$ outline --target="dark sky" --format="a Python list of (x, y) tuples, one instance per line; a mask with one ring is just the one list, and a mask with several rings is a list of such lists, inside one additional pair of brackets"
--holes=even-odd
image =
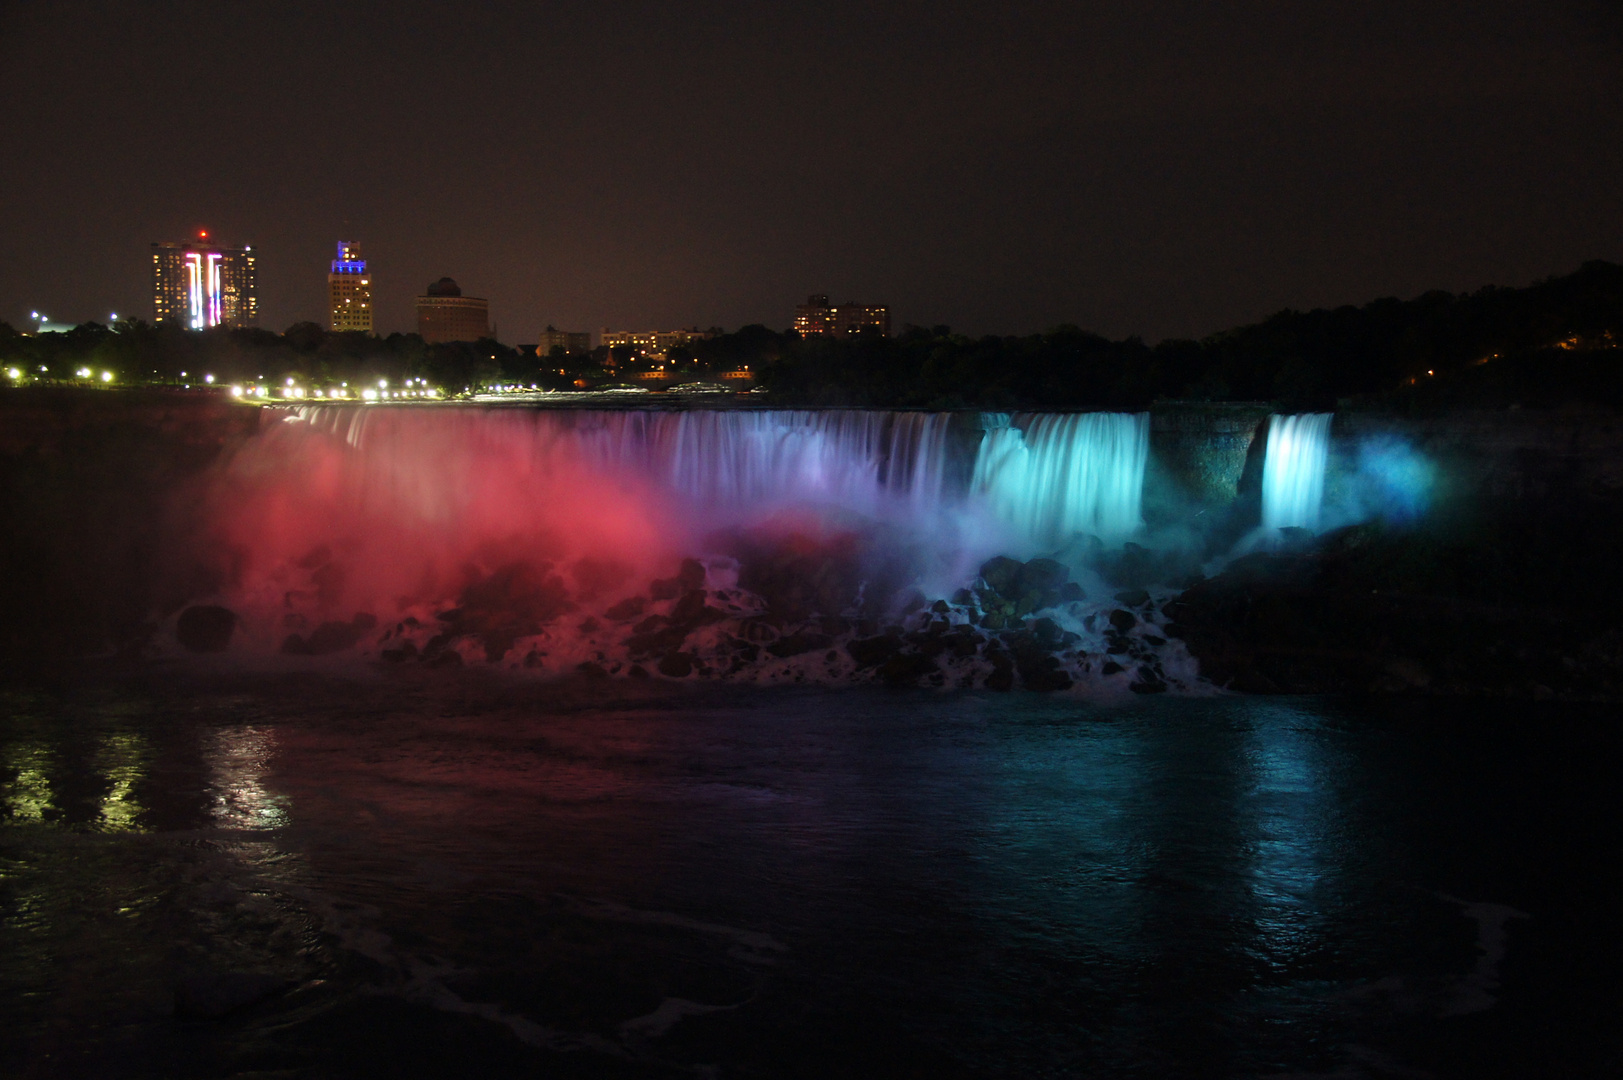
[(1067, 321), (1114, 336), (1201, 335), (1277, 311), (1534, 280), (1600, 257), (1623, 262), (1623, 15), (1607, 0), (1477, 0), (981, 3), (676, 3), (240, 2), (0, 3), (0, 318), (20, 326), (34, 307), (62, 321), (151, 312), (147, 244), (208, 228), (220, 239), (259, 247), (262, 325), (324, 319), (325, 266), (339, 237), (359, 238), (373, 263), (380, 331), (412, 328), (411, 297), (443, 274), (490, 301), (504, 341), (534, 341), (536, 328), (785, 325), (807, 292), (891, 305), (895, 323), (948, 323), (966, 332), (1029, 332)]

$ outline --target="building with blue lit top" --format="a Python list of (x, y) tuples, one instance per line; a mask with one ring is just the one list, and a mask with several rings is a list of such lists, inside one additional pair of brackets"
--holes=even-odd
[(330, 308), (330, 327), (334, 332), (351, 331), (372, 332), (374, 327), (370, 277), (366, 261), (361, 257), (358, 243), (353, 241), (339, 241), (337, 245), (337, 258), (332, 261), (328, 279)]

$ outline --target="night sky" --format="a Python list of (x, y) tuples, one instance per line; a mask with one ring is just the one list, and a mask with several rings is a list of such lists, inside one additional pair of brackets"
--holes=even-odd
[(891, 305), (894, 323), (947, 324), (969, 333), (1027, 333), (1068, 321), (1113, 336), (1199, 336), (1276, 311), (1533, 281), (1598, 257), (1623, 262), (1623, 14), (1604, 0), (1397, 0), (1393, 2), (879, 3), (380, 3), (86, 2), (0, 3), (0, 318), (21, 328), (34, 308), (61, 322), (151, 312), (147, 244), (209, 229), (217, 239), (259, 248), (262, 326), (325, 319), (325, 271), (337, 238), (358, 238), (373, 264), (380, 332), (414, 329), (410, 298), (443, 274), (489, 300), (503, 341), (530, 342), (544, 323), (575, 329), (764, 323), (782, 329), (807, 293)]

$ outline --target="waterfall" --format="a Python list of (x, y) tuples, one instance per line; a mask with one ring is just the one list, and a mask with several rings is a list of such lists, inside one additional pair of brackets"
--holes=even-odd
[(688, 499), (725, 518), (782, 505), (832, 506), (863, 513), (920, 519), (935, 514), (942, 503), (949, 414), (843, 410), (801, 411), (729, 410), (655, 411), (631, 410), (432, 410), (307, 406), (293, 410), (288, 418), (335, 436), (367, 456), (400, 457), (399, 444), (377, 456), (364, 453), (367, 441), (409, 442), (437, 448), (432, 452), (455, 457), (475, 445), (484, 447), (480, 458), (525, 470), (585, 469), (608, 478), (631, 479)]
[(1001, 414), (983, 414), (983, 423), (988, 427), (976, 463), (970, 489), (985, 500), (992, 513), (1040, 546), (1061, 542), (1079, 533), (1091, 533), (1109, 541), (1119, 541), (1142, 527), (1142, 496), (1149, 441), (1149, 413), (1085, 413), (1077, 414), (1040, 414), (1011, 420)]
[(1290, 526), (1317, 530), (1322, 500), (1332, 413), (1291, 414), (1270, 416), (1262, 479), (1262, 525), (1267, 531)]

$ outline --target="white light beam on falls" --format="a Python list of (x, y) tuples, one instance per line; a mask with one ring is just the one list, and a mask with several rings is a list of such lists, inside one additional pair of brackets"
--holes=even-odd
[(1265, 530), (1294, 527), (1317, 530), (1322, 502), (1332, 414), (1328, 413), (1291, 414), (1270, 416), (1262, 479), (1262, 524)]

